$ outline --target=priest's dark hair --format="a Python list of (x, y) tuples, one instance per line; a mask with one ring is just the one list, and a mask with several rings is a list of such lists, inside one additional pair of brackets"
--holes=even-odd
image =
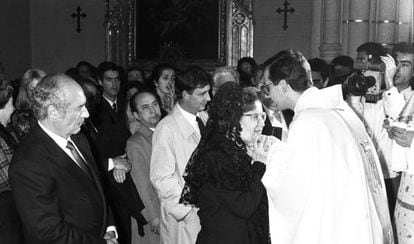
[(208, 85), (210, 85), (211, 81), (210, 75), (203, 69), (201, 67), (195, 66), (191, 66), (177, 77), (175, 84), (176, 91), (176, 95), (178, 100), (182, 99), (182, 92), (186, 91), (187, 93), (192, 94), (193, 91), (197, 88), (202, 88)]
[(287, 49), (281, 51), (264, 62), (265, 69), (269, 70), (268, 78), (272, 81), (274, 85), (278, 85), (283, 78), (288, 83), (292, 89), (298, 92), (302, 92), (312, 86), (312, 83), (309, 79), (306, 71), (304, 66), (307, 62), (304, 56), (299, 52), (295, 50), (291, 49)]

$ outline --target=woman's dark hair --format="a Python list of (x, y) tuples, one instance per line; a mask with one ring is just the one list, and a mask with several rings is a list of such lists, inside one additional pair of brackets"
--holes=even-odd
[(154, 67), (152, 71), (151, 76), (149, 80), (151, 82), (158, 81), (161, 75), (164, 70), (168, 70), (170, 69), (176, 71), (176, 68), (173, 66), (172, 65), (163, 63), (164, 64), (159, 64)]
[(163, 63), (155, 66), (152, 71), (151, 75), (148, 79), (144, 81), (144, 85), (145, 89), (150, 90), (152, 93), (157, 94), (156, 91), (155, 81), (158, 81), (164, 70), (168, 70), (170, 69), (175, 71), (173, 72), (176, 72), (176, 68), (173, 66), (169, 64), (165, 64)]
[(215, 134), (223, 134), (231, 140), (245, 148), (245, 146), (240, 137), (241, 128), (240, 121), (243, 113), (250, 111), (255, 108), (255, 102), (260, 99), (255, 93), (248, 89), (244, 89), (234, 82), (227, 82), (221, 86), (212, 100), (209, 110), (209, 119), (206, 126), (206, 130), (205, 139), (207, 139)]
[[(252, 174), (249, 167), (251, 159), (247, 154), (246, 150), (246, 146), (240, 137), (241, 127), (240, 120), (244, 112), (249, 111), (254, 108), (254, 104), (258, 99), (255, 93), (243, 90), (239, 85), (233, 82), (227, 82), (220, 87), (212, 100), (209, 112), (209, 119), (206, 126), (206, 130), (201, 139), (199, 144), (193, 153), (187, 165), (184, 176), (186, 182), (181, 197), (180, 202), (186, 204), (192, 204), (198, 207), (198, 198), (197, 191), (201, 188), (204, 183), (208, 182), (218, 187), (225, 189), (233, 189), (244, 190), (248, 189)], [(226, 155), (224, 161), (213, 166), (204, 160), (220, 150), (219, 155)], [(230, 167), (234, 172), (222, 175)]]
[(8, 81), (4, 80), (0, 81), (0, 109), (3, 109), (8, 102), (9, 100), (13, 95), (13, 89), (11, 85), (10, 85)]

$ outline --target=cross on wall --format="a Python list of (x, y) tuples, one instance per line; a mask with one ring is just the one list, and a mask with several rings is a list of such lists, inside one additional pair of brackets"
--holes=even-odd
[(279, 8), (275, 11), (279, 14), (283, 13), (284, 15), (284, 20), (283, 29), (286, 30), (287, 30), (288, 27), (287, 22), (287, 15), (288, 13), (292, 13), (296, 10), (292, 7), (288, 9), (289, 3), (285, 0), (283, 4), (284, 6), (284, 8), (283, 9)]
[(72, 13), (71, 16), (73, 18), (77, 18), (77, 26), (76, 30), (78, 33), (81, 32), (82, 28), (81, 30), (81, 23), (80, 21), (81, 17), (84, 18), (88, 15), (87, 14), (83, 12), (84, 13), (81, 13), (82, 9), (81, 10), (80, 6), (77, 6), (76, 11), (76, 13)]

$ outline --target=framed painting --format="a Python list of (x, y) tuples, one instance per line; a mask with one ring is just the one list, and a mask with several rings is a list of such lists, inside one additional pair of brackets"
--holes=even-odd
[(181, 69), (191, 65), (198, 65), (207, 69), (212, 69), (219, 66), (234, 64), (234, 60), (242, 56), (252, 56), (253, 46), (253, 25), (251, 0), (246, 0), (242, 3), (236, 0), (110, 0), (105, 0), (106, 10), (105, 21), (106, 45), (106, 58), (125, 66), (135, 64), (149, 71), (156, 63), (170, 63)]

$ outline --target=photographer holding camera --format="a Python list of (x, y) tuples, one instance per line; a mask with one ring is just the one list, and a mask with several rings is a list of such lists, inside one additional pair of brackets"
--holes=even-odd
[[(414, 159), (406, 156), (413, 153), (414, 146), (412, 143), (414, 135), (414, 131), (407, 129), (408, 124), (412, 124), (412, 116), (406, 120), (402, 120), (404, 115), (412, 113), (412, 96), (414, 92), (412, 87), (413, 83), (414, 69), (414, 52), (412, 44), (400, 43), (393, 48), (393, 56), (381, 57), (387, 68), (385, 74), (385, 83), (387, 87), (384, 97), (388, 103), (389, 119), (384, 121), (384, 126), (387, 130), (390, 138), (394, 141), (392, 151), (392, 165), (394, 169), (398, 164), (399, 168), (402, 173), (401, 180), (397, 196), (395, 210), (395, 221), (398, 239), (399, 243), (406, 243), (412, 241), (411, 237), (414, 233), (414, 169), (412, 166)], [(405, 168), (400, 166), (405, 164)]]
[[(358, 113), (365, 123), (368, 131), (376, 147), (383, 171), (387, 191), (390, 214), (393, 218), (396, 202), (400, 203), (403, 199), (414, 207), (414, 197), (408, 200), (407, 197), (414, 195), (414, 188), (406, 192), (406, 185), (414, 183), (414, 179), (403, 174), (399, 194), (400, 177), (398, 173), (393, 170), (392, 162), (396, 155), (392, 155), (393, 151), (393, 139), (400, 145), (410, 147), (414, 133), (403, 130), (398, 130), (394, 127), (390, 127), (388, 123), (383, 121), (397, 120), (405, 104), (409, 99), (413, 93), (411, 86), (413, 77), (413, 70), (414, 54), (412, 45), (405, 43), (399, 43), (395, 45), (392, 51), (392, 55), (385, 55), (385, 51), (380, 44), (372, 43), (365, 43), (358, 48), (357, 62), (367, 63), (368, 70), (374, 70), (381, 73), (380, 82), (375, 84), (374, 89), (380, 90), (380, 86), (385, 86), (385, 90), (382, 94), (382, 99), (369, 100), (368, 94), (350, 94), (348, 101), (353, 108)], [(403, 216), (399, 214), (400, 204), (398, 205), (395, 216), (398, 233), (407, 235), (400, 227), (408, 223), (408, 220), (402, 220)], [(409, 220), (414, 220), (414, 211), (410, 211), (412, 216)], [(410, 226), (409, 230), (414, 233), (414, 226)], [(379, 64), (380, 59), (383, 64)]]

